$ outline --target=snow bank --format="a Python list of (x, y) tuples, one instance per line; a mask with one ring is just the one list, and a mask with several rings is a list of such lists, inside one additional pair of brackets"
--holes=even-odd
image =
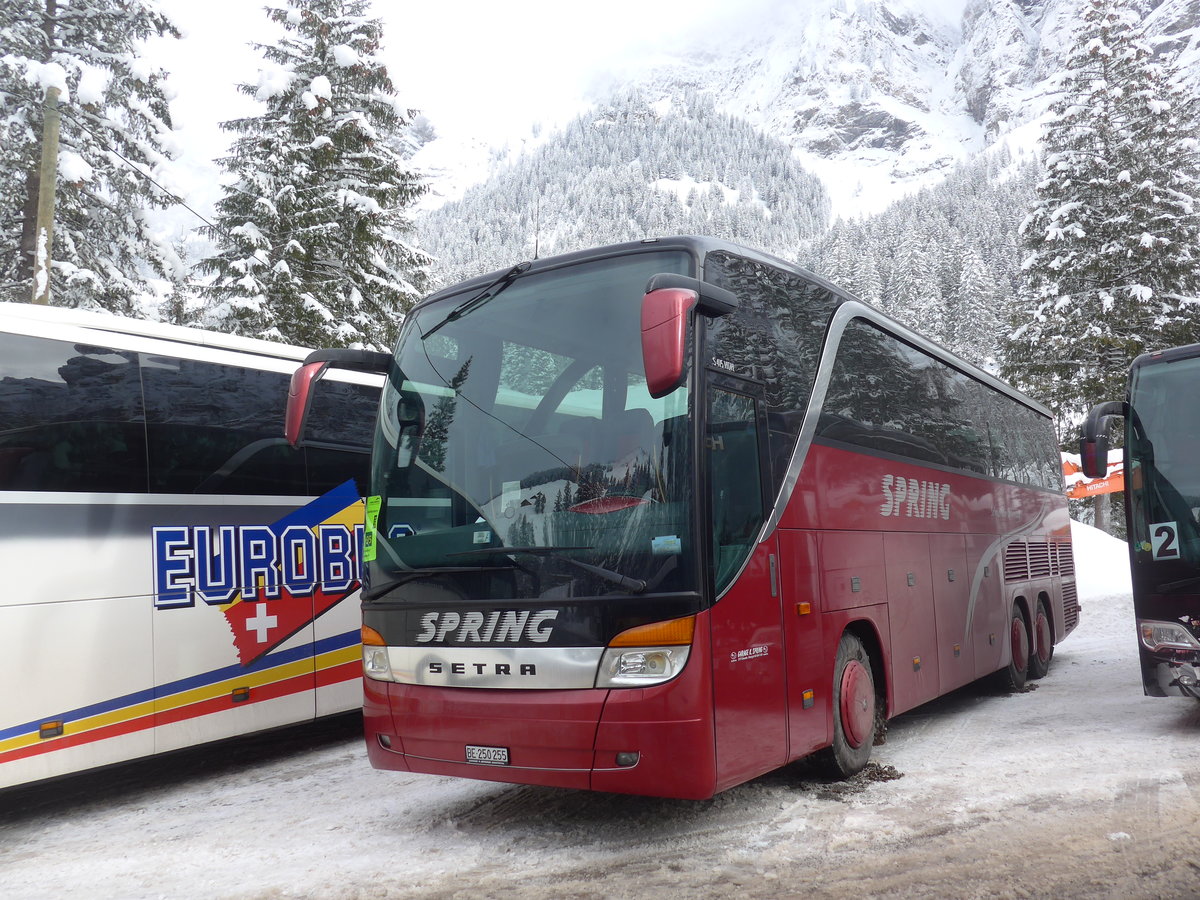
[(1071, 525), (1076, 567), (1076, 580), (1080, 598), (1101, 597), (1131, 593), (1130, 565), (1127, 544), (1089, 525), (1073, 521)]

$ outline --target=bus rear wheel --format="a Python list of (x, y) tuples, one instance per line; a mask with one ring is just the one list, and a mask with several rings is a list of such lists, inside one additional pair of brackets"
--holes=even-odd
[(1018, 605), (1013, 604), (1008, 635), (1011, 653), (1008, 665), (997, 673), (997, 682), (1000, 689), (1011, 692), (1023, 692), (1028, 680), (1030, 657), (1030, 643), (1029, 632), (1024, 615)]
[(853, 634), (845, 633), (839, 642), (834, 671), (832, 696), (834, 733), (832, 745), (822, 752), (821, 763), (828, 772), (838, 778), (845, 778), (860, 772), (868, 764), (877, 724), (878, 704), (870, 659), (861, 641)]
[(1035, 615), (1032, 632), (1032, 647), (1029, 655), (1028, 672), (1028, 677), (1032, 679), (1040, 679), (1047, 674), (1054, 653), (1053, 632), (1050, 617), (1044, 600), (1039, 599)]

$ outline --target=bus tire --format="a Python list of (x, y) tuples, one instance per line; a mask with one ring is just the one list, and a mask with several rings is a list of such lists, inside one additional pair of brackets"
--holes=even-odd
[(1039, 599), (1037, 605), (1031, 636), (1031, 647), (1029, 655), (1028, 674), (1029, 679), (1040, 679), (1047, 674), (1054, 653), (1053, 630), (1048, 611), (1044, 600)]
[(859, 638), (848, 632), (842, 635), (837, 652), (833, 676), (833, 740), (831, 746), (822, 751), (821, 764), (834, 777), (845, 778), (862, 771), (868, 763), (877, 727), (878, 702), (869, 655)]
[(1030, 649), (1029, 631), (1021, 608), (1015, 602), (1011, 611), (1010, 627), (1008, 633), (1008, 639), (1011, 651), (1009, 664), (995, 674), (998, 685), (1002, 691), (1017, 693), (1024, 691), (1028, 680)]

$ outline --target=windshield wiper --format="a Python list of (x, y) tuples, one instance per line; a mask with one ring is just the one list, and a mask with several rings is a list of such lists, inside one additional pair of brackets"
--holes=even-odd
[(363, 591), (362, 596), (363, 601), (374, 601), (420, 577), (486, 572), (491, 571), (509, 571), (516, 567), (516, 563), (508, 565), (427, 567), (408, 569), (398, 573), (397, 577), (381, 587), (368, 591)]
[(496, 296), (504, 290), (520, 275), (529, 269), (533, 263), (526, 261), (512, 267), (471, 297), (457, 305), (447, 316), (421, 335), (422, 340), (426, 340), (446, 324), (464, 316)]
[(568, 551), (592, 550), (594, 547), (580, 546), (529, 546), (521, 547), (505, 546), (466, 551), (449, 555), (462, 556), (508, 554), (524, 554), (536, 556), (549, 556), (568, 563), (610, 582), (634, 594), (640, 594), (646, 590), (647, 584), (644, 580), (634, 579), (614, 571), (577, 560), (563, 554)]

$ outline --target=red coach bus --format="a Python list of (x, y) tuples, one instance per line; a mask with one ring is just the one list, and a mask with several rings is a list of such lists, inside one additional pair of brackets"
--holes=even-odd
[(609, 247), (526, 263), (439, 292), (412, 310), (393, 355), (318, 350), (293, 379), (288, 436), (297, 439), (311, 386), (329, 364), (387, 371), (372, 457), (363, 594), (366, 741), (378, 768), (698, 800), (815, 752), (842, 776), (863, 769), (885, 720), (993, 672), (1015, 689), (1046, 672), (1054, 647), (1078, 619), (1068, 521), (1055, 434), (1044, 408), (810, 273), (748, 249), (704, 238), (670, 238)]

